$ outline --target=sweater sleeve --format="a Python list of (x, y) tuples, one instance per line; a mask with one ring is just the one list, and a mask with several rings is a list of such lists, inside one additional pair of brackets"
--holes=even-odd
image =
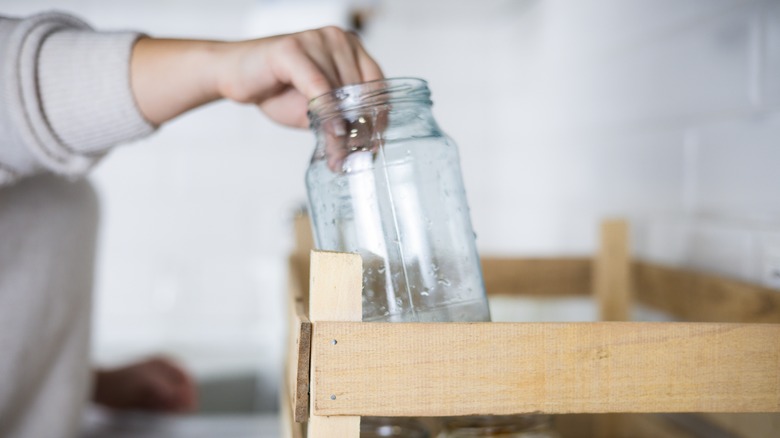
[(84, 175), (112, 146), (144, 137), (154, 131), (154, 126), (144, 119), (136, 106), (130, 86), (130, 58), (133, 45), (140, 35), (132, 32), (103, 33), (94, 31), (79, 19), (60, 13), (46, 13), (20, 20), (0, 18), (0, 51), (3, 61), (0, 67), (0, 185), (7, 184), (26, 175), (49, 171), (68, 176)]

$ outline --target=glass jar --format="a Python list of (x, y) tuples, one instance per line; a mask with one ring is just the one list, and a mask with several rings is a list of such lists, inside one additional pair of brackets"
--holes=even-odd
[(552, 418), (548, 415), (514, 415), (510, 416), (489, 416), (453, 417), (445, 420), (443, 429), (438, 438), (555, 438), (560, 438), (559, 434), (552, 429)]
[(429, 434), (426, 427), (422, 423), (417, 420), (412, 418), (390, 417), (361, 417), (360, 428), (360, 438), (429, 438)]
[(432, 116), (430, 94), (426, 81), (414, 78), (396, 78), (346, 86), (314, 99), (309, 103), (309, 116), (317, 143), (306, 177), (313, 230), (317, 249), (359, 253), (363, 260), (363, 320), (396, 322), (489, 321), (489, 312), (455, 143), (443, 133)]

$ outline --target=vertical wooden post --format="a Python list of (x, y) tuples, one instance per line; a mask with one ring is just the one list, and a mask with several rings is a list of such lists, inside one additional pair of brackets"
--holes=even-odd
[[(318, 321), (362, 321), (362, 261), (359, 255), (314, 250), (311, 254), (310, 294), (309, 315), (316, 333)], [(310, 416), (308, 424), (308, 438), (360, 438), (360, 417), (356, 416), (327, 417), (314, 415), (316, 404), (326, 402), (331, 398), (330, 394), (318, 394), (315, 370), (318, 366), (314, 352), (321, 348), (332, 348), (334, 345), (319, 345), (313, 342), (310, 381)]]
[(626, 321), (630, 320), (631, 303), (632, 299), (630, 271), (629, 228), (627, 222), (622, 220), (606, 220), (601, 224), (600, 241), (600, 246), (593, 265), (593, 291), (598, 302), (601, 320), (608, 321)]
[(309, 255), (309, 253), (314, 247), (314, 242), (310, 219), (308, 215), (304, 212), (301, 212), (296, 214), (293, 221), (294, 235), (295, 237), (293, 253), (304, 257)]
[[(599, 319), (605, 321), (630, 321), (631, 301), (630, 255), (629, 242), (629, 227), (625, 220), (604, 220), (600, 227), (599, 248), (593, 263), (593, 292), (599, 308)], [(594, 435), (598, 438), (611, 438), (618, 435), (620, 417), (613, 414), (604, 414), (596, 417), (594, 423)]]

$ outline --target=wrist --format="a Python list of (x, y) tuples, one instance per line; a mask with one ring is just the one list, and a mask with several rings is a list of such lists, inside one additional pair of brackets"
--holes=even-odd
[(221, 98), (218, 91), (217, 82), (223, 43), (210, 41), (174, 40), (142, 38), (134, 45), (131, 62), (131, 87), (141, 113), (151, 122), (158, 125), (191, 109)]
[(273, 87), (273, 80), (268, 70), (268, 44), (274, 38), (264, 38), (262, 39), (221, 43), (214, 49), (214, 57), (216, 90), (219, 98), (224, 98), (241, 103), (256, 103)]
[(231, 43), (226, 42), (208, 41), (197, 41), (193, 43), (191, 56), (192, 60), (192, 68), (198, 70), (195, 76), (199, 78), (198, 84), (200, 99), (204, 104), (224, 97), (220, 90), (220, 83), (224, 74), (223, 72), (225, 63), (231, 51), (230, 47)]

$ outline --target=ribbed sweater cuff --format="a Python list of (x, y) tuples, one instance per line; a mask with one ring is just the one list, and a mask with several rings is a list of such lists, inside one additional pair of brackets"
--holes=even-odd
[[(133, 45), (140, 35), (136, 33), (98, 33), (93, 31), (84, 22), (66, 14), (47, 13), (31, 17), (18, 24), (8, 44), (10, 48), (4, 68), (6, 78), (4, 88), (11, 120), (22, 142), (39, 164), (55, 172), (67, 175), (79, 175), (85, 173), (111, 146), (136, 139), (152, 132), (155, 128), (143, 118), (135, 104), (130, 85), (130, 59)], [(32, 173), (25, 161), (21, 160), (23, 173)]]
[(90, 155), (100, 154), (116, 144), (133, 140), (150, 134), (154, 128), (140, 113), (135, 103), (130, 84), (130, 58), (133, 45), (140, 35), (128, 32), (114, 33), (97, 33), (92, 31), (69, 29), (54, 33), (43, 42), (39, 58), (38, 78), (44, 113), (52, 130), (65, 147), (79, 154)]

